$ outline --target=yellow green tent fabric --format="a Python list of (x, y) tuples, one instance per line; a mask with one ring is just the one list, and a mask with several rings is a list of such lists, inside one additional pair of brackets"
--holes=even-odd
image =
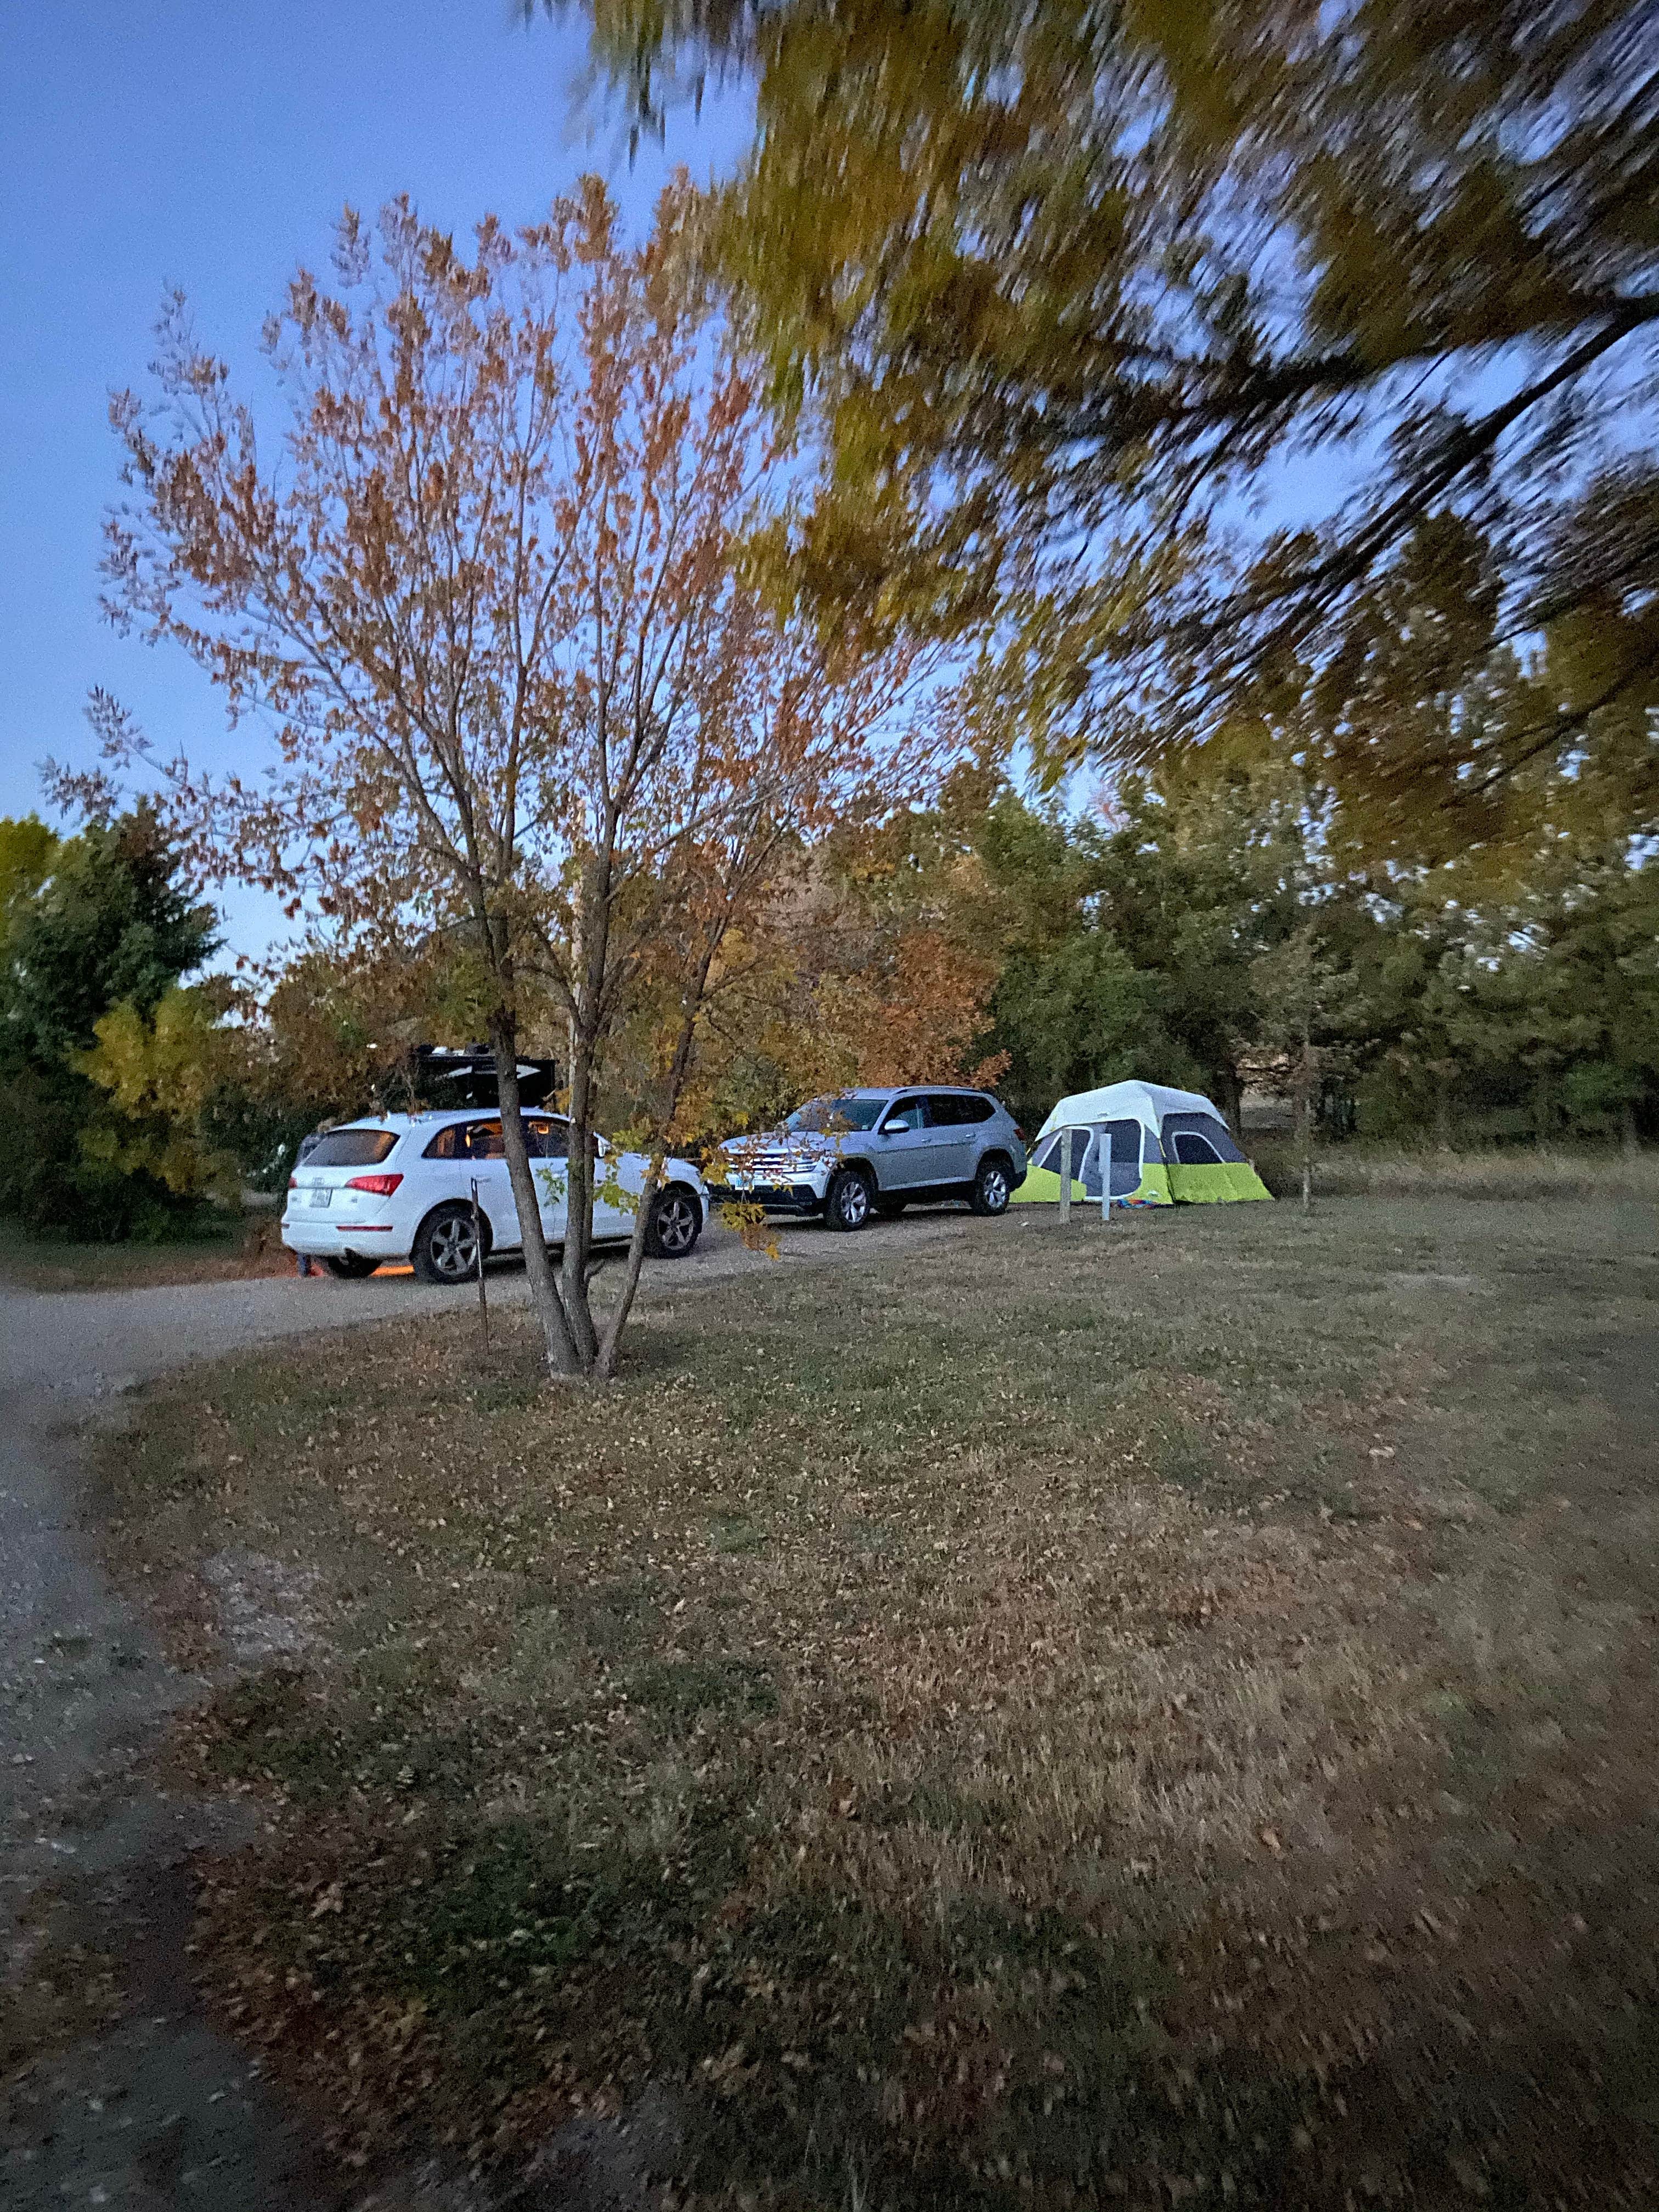
[(1271, 1194), (1248, 1159), (1197, 1164), (1173, 1162), (1167, 1170), (1173, 1199), (1176, 1203), (1230, 1203), (1271, 1200)]
[(1128, 1206), (1262, 1201), (1272, 1196), (1232, 1139), (1218, 1109), (1207, 1097), (1165, 1086), (1128, 1081), (1062, 1098), (1048, 1116), (1031, 1148), (1027, 1176), (1016, 1195), (1016, 1203), (1057, 1203), (1060, 1195), (1064, 1131), (1072, 1130), (1072, 1194), (1074, 1202), (1099, 1205), (1107, 1139), (1110, 1141), (1112, 1204)]

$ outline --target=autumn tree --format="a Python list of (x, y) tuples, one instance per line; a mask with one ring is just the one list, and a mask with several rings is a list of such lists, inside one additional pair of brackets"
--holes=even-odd
[(171, 987), (147, 1014), (130, 1000), (120, 1001), (96, 1023), (94, 1047), (78, 1060), (79, 1070), (94, 1085), (97, 1103), (80, 1132), (80, 1149), (86, 1162), (124, 1179), (143, 1178), (179, 1203), (210, 1200), (233, 1208), (240, 1198), (239, 1163), (212, 1127), (214, 1106), (226, 1090), (234, 1085), (245, 1068), (245, 1032), (224, 1021), (231, 993), (221, 978), (209, 984)]
[[(285, 1186), (302, 1139), (319, 1125), (366, 1112), (403, 1110), (417, 1103), (415, 1073), (417, 1047), (446, 1033), (453, 1003), (446, 992), (452, 975), (439, 948), (396, 940), (379, 944), (315, 930), (283, 957), (248, 964), (237, 979), (234, 997), (235, 1051), (218, 1050), (222, 1076), (204, 1101), (204, 1131), (217, 1150), (233, 1156), (249, 1186), (274, 1194)], [(462, 1018), (452, 1033), (471, 1034)]]
[[(1523, 762), (1609, 734), (1614, 703), (1644, 722), (1659, 696), (1659, 477), (1650, 461), (1659, 348), (1659, 42), (1649, 0), (1541, 8), (1522, 0), (1186, 0), (1183, 5), (1101, 7), (1093, 0), (875, 0), (828, 9), (805, 0), (685, 0), (642, 11), (629, 0), (586, 0), (596, 52), (644, 131), (709, 74), (740, 73), (756, 96), (755, 143), (711, 208), (710, 257), (769, 354), (776, 395), (824, 422), (835, 463), (799, 557), (826, 594), (942, 625), (994, 624), (1010, 692), (1049, 759), (1140, 757), (1259, 710), (1346, 641), (1356, 601), (1413, 543), (1458, 574), (1458, 523), (1477, 525), (1493, 552), (1489, 629), (1548, 640), (1546, 681), (1528, 722), (1452, 730), (1453, 757), (1424, 763), (1430, 800), (1456, 807)], [(1455, 624), (1418, 644), (1455, 680), (1486, 644)]]
[[(276, 732), (267, 766), (217, 780), (152, 757), (123, 715), (105, 705), (106, 743), (119, 763), (161, 775), (171, 815), (205, 869), (262, 881), (368, 944), (398, 935), (441, 940), (496, 1055), (508, 1167), (550, 1373), (611, 1374), (647, 1247), (650, 1194), (639, 1212), (622, 1290), (602, 1320), (589, 1300), (594, 1121), (608, 1053), (625, 1027), (649, 1019), (649, 1081), (633, 1134), (659, 1161), (690, 1133), (683, 1113), (711, 1006), (738, 983), (744, 942), (765, 928), (784, 883), (827, 824), (878, 812), (904, 795), (924, 745), (903, 706), (915, 658), (840, 646), (766, 598), (747, 550), (785, 498), (757, 381), (685, 276), (686, 186), (671, 188), (645, 243), (627, 245), (602, 184), (592, 179), (519, 233), (484, 221), (470, 256), (398, 201), (372, 229), (349, 213), (340, 227), (331, 284), (302, 270), (266, 332), (268, 356), (292, 405), (285, 438), (268, 448), (224, 368), (196, 343), (181, 301), (164, 319), (154, 402), (124, 394), (113, 405), (131, 495), (108, 527), (109, 605), (118, 621), (182, 644), (224, 689), (233, 723), (263, 718)], [(556, 1032), (569, 1116), (568, 1229), (557, 1270), (545, 1245), (514, 1074), (522, 1038), (538, 1025)]]
[(899, 809), (879, 826), (842, 825), (820, 842), (758, 944), (751, 940), (741, 981), (711, 1012), (698, 1077), (708, 1088), (707, 1124), (733, 1134), (769, 1127), (805, 1098), (859, 1084), (994, 1082), (1004, 1063), (979, 1043), (998, 970), (998, 957), (981, 933), (958, 927), (970, 895), (961, 872), (972, 859), (947, 853), (941, 872), (915, 866), (916, 845), (929, 840), (929, 814)]

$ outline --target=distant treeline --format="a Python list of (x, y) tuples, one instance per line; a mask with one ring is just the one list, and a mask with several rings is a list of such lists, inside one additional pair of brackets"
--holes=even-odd
[[(1030, 1128), (1062, 1093), (1133, 1075), (1206, 1091), (1236, 1119), (1247, 1088), (1304, 1098), (1324, 1135), (1474, 1147), (1523, 1141), (1635, 1144), (1659, 1138), (1659, 871), (1630, 838), (1559, 836), (1528, 860), (1523, 884), (1474, 851), (1446, 866), (1406, 870), (1346, 863), (1297, 779), (1272, 766), (1232, 775), (1192, 761), (1069, 807), (1034, 805), (999, 777), (960, 773), (936, 809), (825, 843), (814, 878), (822, 924), (790, 939), (805, 1018), (732, 1054), (711, 1109), (711, 1124), (763, 1121), (803, 1092), (833, 1081), (972, 1074), (995, 1085)], [(215, 910), (189, 896), (156, 819), (142, 809), (61, 840), (36, 821), (0, 823), (0, 1104), (9, 1137), (0, 1163), (0, 1212), (33, 1228), (110, 1239), (176, 1234), (249, 1182), (279, 1188), (300, 1135), (324, 1117), (414, 1100), (416, 1042), (447, 1034), (447, 979), (430, 951), (392, 968), (307, 946), (261, 1006), (220, 978), (191, 982), (219, 949)], [(616, 1051), (611, 1096), (619, 1125), (628, 1114), (627, 1035)]]
[(1659, 870), (1628, 837), (1557, 836), (1528, 858), (1522, 884), (1512, 865), (1474, 850), (1448, 865), (1408, 871), (1346, 863), (1296, 778), (1273, 769), (1229, 776), (1199, 763), (1127, 785), (1079, 811), (1035, 807), (1006, 787), (961, 786), (908, 846), (894, 880), (964, 941), (994, 950), (998, 971), (977, 1052), (1001, 1062), (1000, 1087), (1030, 1127), (1062, 1093), (1133, 1075), (1201, 1089), (1236, 1117), (1246, 1087), (1308, 1093), (1327, 1135), (1455, 1144), (1638, 1139), (1659, 1135)]

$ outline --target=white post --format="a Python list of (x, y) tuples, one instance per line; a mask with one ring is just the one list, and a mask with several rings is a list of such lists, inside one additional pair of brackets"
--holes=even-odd
[(1101, 1213), (1103, 1225), (1109, 1224), (1111, 1198), (1112, 1144), (1109, 1129), (1100, 1132), (1100, 1159), (1102, 1180)]
[(1060, 1149), (1061, 1185), (1060, 1205), (1060, 1217), (1062, 1223), (1069, 1222), (1071, 1203), (1073, 1133), (1069, 1124), (1062, 1131)]

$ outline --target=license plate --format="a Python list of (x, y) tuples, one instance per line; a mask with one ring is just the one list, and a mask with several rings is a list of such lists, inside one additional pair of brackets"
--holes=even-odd
[(325, 1188), (313, 1190), (309, 1195), (309, 1203), (313, 1207), (325, 1208), (330, 1206), (333, 1194), (331, 1188)]

